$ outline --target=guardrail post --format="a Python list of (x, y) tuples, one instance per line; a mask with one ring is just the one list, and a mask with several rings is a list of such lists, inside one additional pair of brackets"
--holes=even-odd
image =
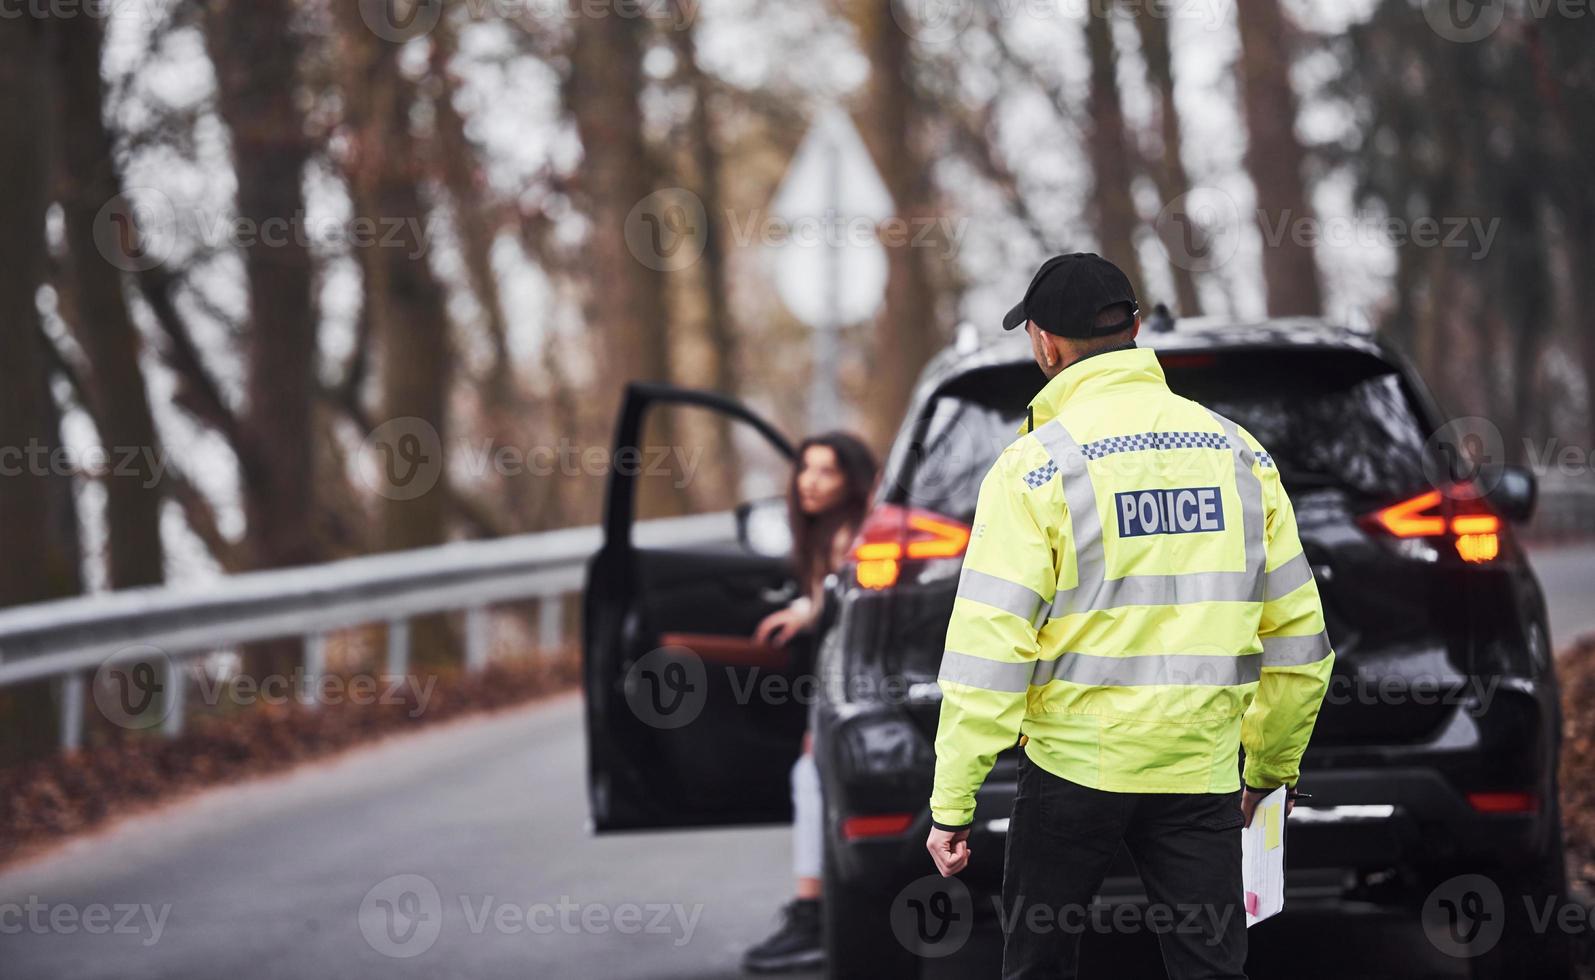
[(538, 626), (538, 645), (541, 653), (548, 657), (553, 655), (563, 646), (564, 616), (564, 596), (557, 594), (541, 596), (539, 603)]
[(61, 686), (60, 727), (59, 737), (61, 750), (65, 752), (75, 751), (81, 747), (83, 730), (83, 714), (85, 695), (84, 677), (80, 671), (63, 675)]
[(466, 634), (466, 666), (469, 671), (474, 672), (481, 670), (488, 663), (490, 618), (486, 606), (472, 606), (466, 612), (465, 618)]
[(303, 680), (298, 696), (301, 703), (314, 707), (317, 702), (321, 678), (325, 669), (326, 633), (317, 632), (304, 637)]
[(162, 732), (165, 737), (172, 738), (182, 734), (185, 722), (186, 683), (187, 677), (183, 662), (176, 657), (168, 656), (164, 658), (163, 692), (166, 699), (165, 708), (165, 715), (162, 721)]
[(411, 632), (410, 621), (406, 618), (398, 618), (389, 621), (387, 627), (386, 674), (390, 677), (404, 676), (408, 669), (410, 652)]

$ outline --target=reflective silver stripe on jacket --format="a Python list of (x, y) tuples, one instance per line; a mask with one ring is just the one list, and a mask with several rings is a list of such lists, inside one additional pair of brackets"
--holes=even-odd
[(1106, 578), (1104, 538), (1093, 485), (1082, 447), (1056, 418), (1034, 432), (1063, 475), (1063, 491), (1068, 508), (1077, 566), (1077, 586), (1058, 590), (1049, 613), (1054, 617), (1131, 605), (1174, 605), (1212, 601), (1259, 602), (1264, 599), (1264, 571), (1266, 560), (1261, 483), (1252, 470), (1255, 455), (1241, 437), (1234, 423), (1216, 413), (1210, 413), (1224, 430), (1234, 461), (1237, 492), (1241, 500), (1246, 570), (1238, 572), (1198, 572), (1161, 575), (1135, 575), (1114, 579)]
[(1263, 638), (1262, 662), (1264, 667), (1283, 667), (1304, 666), (1320, 662), (1331, 654), (1331, 645), (1326, 631), (1311, 636), (1267, 637)]
[(1287, 595), (1313, 580), (1312, 568), (1304, 552), (1266, 574), (1265, 599), (1273, 600)]
[(1038, 628), (1045, 620), (1049, 605), (1043, 597), (1025, 586), (966, 566), (962, 569), (957, 593), (958, 597), (973, 600), (1010, 613)]
[(1028, 690), (1036, 664), (1032, 662), (1001, 662), (948, 650), (944, 652), (938, 679), (985, 690), (1009, 693), (1022, 693)]
[(1129, 656), (1104, 656), (1067, 652), (1056, 659), (1033, 662), (1000, 662), (950, 650), (944, 652), (939, 676), (942, 680), (989, 691), (1018, 694), (1026, 692), (1030, 686), (1044, 686), (1054, 680), (1095, 687), (1168, 686), (1236, 686), (1259, 682), (1264, 667), (1300, 666), (1318, 662), (1331, 652), (1326, 634), (1314, 636), (1265, 639), (1263, 653), (1235, 655), (1181, 654), (1148, 654)]
[(1178, 654), (1151, 654), (1107, 657), (1069, 652), (1054, 660), (1040, 661), (1035, 666), (1032, 683), (1041, 686), (1055, 680), (1096, 687), (1115, 687), (1161, 685), (1192, 686), (1232, 686), (1258, 682), (1264, 658), (1259, 654), (1228, 655)]

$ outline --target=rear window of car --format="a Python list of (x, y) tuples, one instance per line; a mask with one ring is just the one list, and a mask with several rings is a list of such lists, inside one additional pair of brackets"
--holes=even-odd
[(1297, 492), (1331, 486), (1361, 497), (1380, 499), (1400, 497), (1424, 485), (1425, 426), (1392, 364), (1361, 352), (1308, 349), (1166, 355), (1162, 358), (1171, 389), (1228, 417), (1247, 429), (1274, 458), (1288, 491)]
[[(1295, 493), (1327, 487), (1370, 499), (1394, 499), (1424, 485), (1425, 428), (1392, 364), (1360, 351), (1302, 350), (1163, 353), (1160, 358), (1172, 389), (1233, 419), (1260, 441), (1277, 463), (1288, 490)], [(1004, 448), (1016, 438), (1029, 402), (1046, 381), (1033, 365), (1010, 365), (973, 371), (954, 380), (905, 427), (891, 461), (888, 499), (967, 521), (972, 518), (982, 478)]]

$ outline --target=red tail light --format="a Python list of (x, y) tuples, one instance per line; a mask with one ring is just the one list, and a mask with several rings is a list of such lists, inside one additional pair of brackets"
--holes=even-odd
[(854, 840), (864, 838), (896, 836), (905, 833), (913, 823), (913, 816), (909, 814), (893, 814), (889, 815), (857, 816), (845, 818), (841, 827), (844, 840)]
[(1477, 811), (1483, 813), (1533, 813), (1538, 811), (1538, 798), (1534, 793), (1524, 792), (1476, 792), (1467, 794), (1468, 803)]
[(1368, 515), (1363, 520), (1364, 527), (1401, 539), (1435, 539), (1438, 543), (1450, 543), (1462, 559), (1471, 563), (1487, 562), (1499, 556), (1501, 545), (1502, 521), (1472, 490), (1463, 484), (1464, 494), (1446, 494), (1438, 490), (1431, 490)]
[(900, 577), (902, 561), (961, 557), (966, 550), (970, 535), (969, 525), (919, 508), (906, 508), (896, 505), (883, 505), (870, 513), (861, 526), (853, 547), (857, 582), (866, 588), (881, 589), (895, 585)]

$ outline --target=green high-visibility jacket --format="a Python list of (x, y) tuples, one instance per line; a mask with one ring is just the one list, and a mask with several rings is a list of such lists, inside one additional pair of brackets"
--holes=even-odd
[(1030, 419), (983, 480), (938, 679), (942, 699), (931, 810), (936, 824), (953, 829), (972, 822), (975, 796), (998, 754), (1026, 735), (1025, 750), (1033, 764), (1077, 784), (1113, 792), (1219, 793), (1239, 789), (1238, 749), (1245, 746), (1245, 782), (1259, 789), (1294, 784), (1330, 677), (1333, 658), (1314, 576), (1299, 540), (1294, 515), (1273, 461), (1254, 437), (1226, 418), (1172, 392), (1151, 349), (1126, 349), (1087, 357), (1055, 376), (1031, 404)]

